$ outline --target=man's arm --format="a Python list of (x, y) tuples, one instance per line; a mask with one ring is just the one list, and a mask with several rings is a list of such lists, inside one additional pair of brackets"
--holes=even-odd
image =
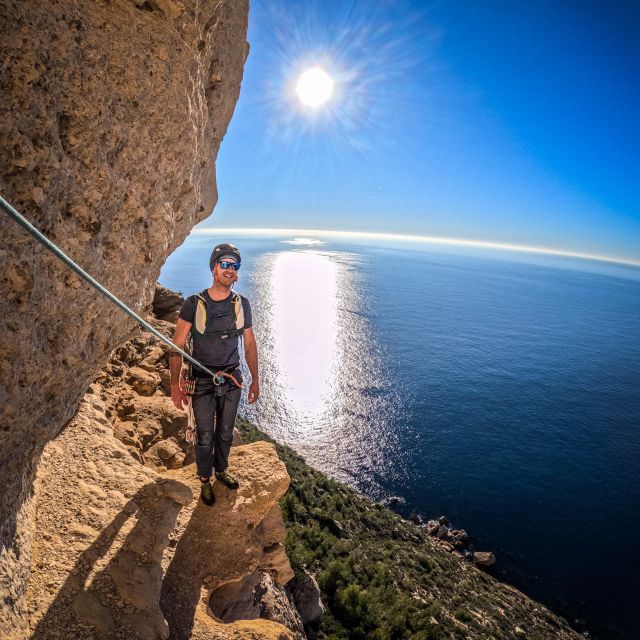
[[(179, 352), (172, 350), (169, 354), (169, 366), (171, 378), (171, 398), (175, 406), (179, 409), (183, 409), (187, 402), (187, 397), (180, 385), (180, 377), (182, 366), (182, 356)], [(179, 349), (183, 349), (190, 331), (192, 324), (178, 317), (173, 342)]]
[(259, 385), (258, 356), (257, 345), (252, 327), (250, 327), (245, 329), (243, 334), (245, 358), (252, 378), (249, 388), (248, 401), (251, 404), (258, 400), (260, 393)]

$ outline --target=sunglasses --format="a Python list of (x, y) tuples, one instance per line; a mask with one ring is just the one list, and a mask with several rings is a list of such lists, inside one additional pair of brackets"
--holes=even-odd
[(229, 268), (233, 268), (236, 273), (240, 268), (241, 264), (240, 262), (220, 261), (218, 263), (224, 271), (225, 270)]

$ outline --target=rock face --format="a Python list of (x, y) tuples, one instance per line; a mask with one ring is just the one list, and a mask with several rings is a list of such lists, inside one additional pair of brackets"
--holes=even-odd
[(210, 607), (215, 616), (225, 622), (232, 622), (238, 620), (248, 620), (261, 618), (277, 621), (294, 631), (294, 637), (298, 640), (306, 640), (302, 621), (286, 590), (274, 582), (269, 573), (258, 571), (242, 579), (222, 585), (213, 592), (209, 602)]
[[(0, 0), (0, 93), (0, 193), (75, 260), (138, 312), (149, 305), (161, 265), (197, 222), (208, 216), (217, 201), (214, 161), (237, 100), (246, 54), (248, 0), (56, 0)], [(133, 323), (73, 274), (2, 213), (0, 217), (0, 293), (3, 303), (0, 330), (0, 589), (10, 605), (24, 588), (29, 560), (29, 497), (37, 462), (44, 446), (72, 416), (86, 388), (112, 349), (131, 335)]]
[(152, 305), (152, 312), (158, 319), (170, 322), (175, 323), (184, 300), (182, 295), (158, 284), (156, 287)]
[(307, 637), (316, 636), (313, 626), (319, 623), (325, 612), (325, 608), (322, 602), (320, 589), (313, 575), (305, 571), (287, 584), (287, 590), (291, 593), (303, 624), (307, 630)]

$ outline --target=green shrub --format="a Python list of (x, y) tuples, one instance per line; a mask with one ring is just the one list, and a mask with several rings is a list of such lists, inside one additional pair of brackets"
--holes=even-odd
[(453, 616), (458, 620), (465, 623), (473, 621), (473, 617), (468, 611), (465, 607), (457, 607), (453, 612)]
[(318, 574), (317, 581), (322, 591), (328, 595), (330, 601), (335, 602), (335, 597), (338, 591), (348, 585), (351, 580), (352, 571), (349, 562), (344, 559), (335, 559), (330, 562), (326, 568)]
[(367, 602), (367, 593), (356, 584), (350, 584), (344, 588), (339, 590), (336, 595), (336, 615), (343, 623), (346, 628), (351, 629), (362, 628), (365, 621), (369, 618)]

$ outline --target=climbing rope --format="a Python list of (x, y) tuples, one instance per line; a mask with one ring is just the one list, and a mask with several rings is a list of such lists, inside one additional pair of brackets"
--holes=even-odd
[(176, 351), (193, 364), (214, 378), (216, 374), (200, 363), (187, 353), (175, 345), (171, 341), (158, 331), (85, 271), (35, 227), (0, 195), (0, 207), (14, 220), (39, 242), (83, 279), (126, 313), (145, 329)]
[(238, 381), (235, 376), (228, 372), (221, 370), (216, 372), (213, 379), (214, 385), (218, 386), (224, 383), (226, 378), (235, 384), (235, 386), (241, 389), (243, 388), (243, 384)]

